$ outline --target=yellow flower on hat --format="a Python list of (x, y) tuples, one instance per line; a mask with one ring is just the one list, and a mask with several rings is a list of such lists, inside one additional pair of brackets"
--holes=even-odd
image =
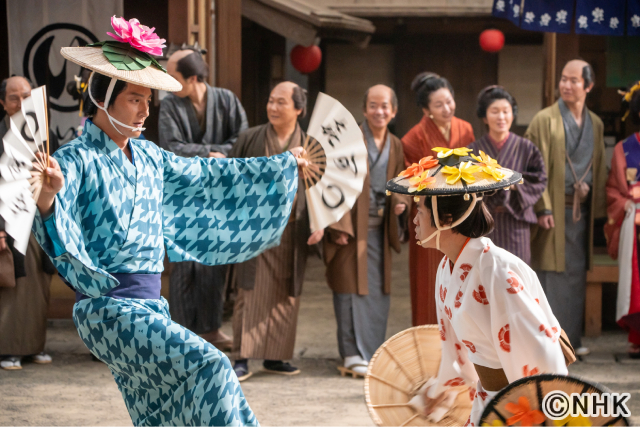
[(452, 185), (456, 184), (458, 181), (463, 180), (467, 183), (472, 183), (476, 180), (473, 174), (481, 170), (480, 166), (474, 165), (471, 161), (460, 163), (459, 167), (451, 166), (445, 166), (442, 170), (443, 174), (450, 175), (446, 180), (446, 184)]
[(438, 147), (431, 149), (439, 154), (436, 155), (439, 158), (444, 158), (448, 157), (452, 155), (461, 156), (465, 156), (472, 150), (465, 147), (452, 149), (444, 147)]
[(471, 157), (478, 162), (482, 170), (487, 176), (499, 181), (505, 178), (505, 174), (498, 170), (497, 168), (501, 168), (501, 167), (496, 160), (492, 158), (482, 151), (480, 151), (480, 157), (471, 154)]
[(568, 416), (563, 419), (559, 420), (553, 420), (553, 424), (556, 426), (568, 426), (573, 427), (584, 426), (589, 427), (593, 425), (589, 418), (579, 415), (577, 416)]
[(435, 182), (435, 177), (428, 176), (428, 171), (424, 171), (422, 174), (414, 177), (409, 180), (410, 186), (408, 191), (411, 193), (421, 191), (427, 187)]
[(471, 157), (483, 166), (492, 166), (500, 168), (501, 167), (496, 160), (492, 158), (482, 151), (480, 151), (480, 155), (479, 157), (473, 154), (474, 153), (470, 154)]

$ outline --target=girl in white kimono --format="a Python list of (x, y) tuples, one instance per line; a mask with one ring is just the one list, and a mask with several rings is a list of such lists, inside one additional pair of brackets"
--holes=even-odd
[(445, 254), (439, 266), (436, 278), (437, 315), (442, 343), (442, 357), (438, 374), (424, 385), (416, 399), (431, 421), (437, 422), (445, 415), (459, 391), (451, 388), (465, 384), (472, 388), (473, 407), (467, 425), (476, 425), (486, 404), (506, 385), (523, 377), (543, 373), (567, 374), (567, 370), (561, 346), (561, 328), (553, 314), (534, 271), (519, 258), (496, 246), (485, 236), (493, 230), (493, 220), (482, 200), (483, 194), (508, 188), (521, 180), (520, 174), (500, 167), (497, 162), (482, 153), (481, 157), (467, 157), (467, 149), (434, 149), (439, 151), (438, 158), (421, 161), (387, 184), (387, 190), (414, 195), (418, 201), (418, 213), (414, 220), (418, 244), (426, 248), (437, 248)]

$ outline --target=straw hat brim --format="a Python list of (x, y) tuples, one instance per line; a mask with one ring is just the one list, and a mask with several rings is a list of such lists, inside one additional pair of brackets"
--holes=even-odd
[(67, 59), (86, 68), (107, 76), (112, 77), (134, 84), (150, 88), (172, 92), (181, 91), (182, 85), (170, 75), (151, 65), (141, 70), (132, 71), (126, 70), (119, 70), (113, 65), (109, 61), (103, 53), (101, 47), (63, 47), (61, 51), (62, 56)]
[[(542, 403), (546, 395), (560, 390), (570, 396), (574, 393), (595, 393), (600, 394), (612, 392), (603, 385), (590, 382), (574, 376), (551, 374), (542, 374), (522, 378), (513, 382), (503, 389), (486, 405), (481, 418), (476, 425), (492, 425), (496, 422), (506, 425), (505, 420), (515, 415), (506, 409), (507, 403), (518, 403), (519, 397), (525, 397), (528, 401), (532, 410), (538, 410), (544, 413)], [(623, 417), (589, 417), (592, 426), (615, 425), (629, 425), (627, 419)], [(549, 400), (546, 405), (549, 406)]]
[[(388, 339), (376, 352), (371, 359), (365, 379), (365, 400), (373, 421), (378, 425), (391, 426), (407, 425), (412, 426), (420, 426), (431, 425), (427, 418), (418, 413), (408, 402), (429, 378), (437, 376), (441, 357), (441, 340), (438, 325), (424, 325), (407, 329)], [(452, 410), (448, 412), (438, 425), (462, 425), (466, 422), (471, 410), (472, 404), (469, 393), (469, 386), (455, 387), (459, 392)]]
[(461, 180), (452, 185), (448, 184), (446, 180), (448, 176), (442, 173), (442, 166), (439, 165), (430, 170), (429, 175), (435, 177), (435, 182), (423, 190), (415, 192), (410, 192), (410, 178), (397, 177), (387, 182), (386, 189), (391, 192), (416, 196), (446, 196), (488, 192), (509, 187), (522, 181), (522, 174), (505, 168), (498, 168), (496, 169), (504, 174), (503, 180), (497, 181), (483, 172), (477, 172), (473, 174), (475, 178), (475, 182), (469, 184)]

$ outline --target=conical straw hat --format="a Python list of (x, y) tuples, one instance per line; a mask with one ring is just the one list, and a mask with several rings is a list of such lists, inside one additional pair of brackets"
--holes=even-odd
[[(373, 421), (380, 426), (434, 426), (408, 403), (428, 379), (437, 376), (441, 357), (441, 344), (440, 333), (437, 325), (424, 325), (410, 328), (395, 335), (385, 342), (376, 352), (370, 362), (365, 380), (365, 400)], [(468, 386), (460, 386), (455, 388), (459, 393), (452, 408), (437, 425), (452, 426), (463, 426), (468, 419), (472, 405)]]
[(113, 65), (109, 61), (100, 47), (65, 47), (60, 50), (63, 57), (75, 63), (104, 75), (149, 88), (174, 92), (179, 91), (183, 88), (180, 83), (167, 73), (160, 70), (153, 65), (148, 66), (144, 69), (132, 71), (126, 70), (119, 70)]
[(522, 174), (500, 166), (495, 159), (491, 158), (481, 151), (480, 157), (470, 154), (471, 149), (464, 148), (450, 149), (437, 147), (433, 150), (439, 152), (437, 156), (429, 156), (421, 159), (419, 164), (414, 164), (403, 172), (399, 176), (387, 182), (386, 189), (391, 192), (421, 196), (435, 196), (458, 195), (489, 192), (509, 187), (522, 181)]

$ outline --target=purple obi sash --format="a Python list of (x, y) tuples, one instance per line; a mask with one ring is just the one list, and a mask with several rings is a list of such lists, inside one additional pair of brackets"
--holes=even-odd
[[(119, 285), (104, 295), (116, 299), (132, 298), (139, 299), (160, 299), (161, 293), (161, 274), (112, 273), (111, 274), (114, 278), (119, 281)], [(76, 302), (90, 297), (76, 291)], [(70, 285), (64, 281), (68, 286)]]

